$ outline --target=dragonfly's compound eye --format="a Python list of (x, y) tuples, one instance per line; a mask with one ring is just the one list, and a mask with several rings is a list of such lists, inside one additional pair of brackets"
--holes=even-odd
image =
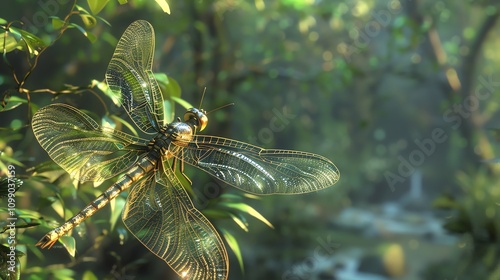
[(204, 111), (194, 108), (190, 108), (184, 115), (184, 121), (195, 120), (195, 124), (199, 130), (200, 131), (202, 131), (206, 126), (208, 122), (208, 119)]

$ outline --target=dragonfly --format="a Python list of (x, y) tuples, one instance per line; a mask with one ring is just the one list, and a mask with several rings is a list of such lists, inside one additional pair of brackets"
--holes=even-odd
[(122, 220), (127, 229), (150, 251), (164, 261), (183, 279), (218, 280), (227, 279), (229, 268), (228, 255), (221, 237), (208, 219), (197, 209), (175, 173), (177, 163), (183, 175), (185, 162), (230, 185), (246, 192), (259, 195), (278, 194), (299, 194), (317, 191), (334, 185), (339, 179), (339, 170), (330, 160), (322, 156), (306, 152), (263, 148), (243, 142), (221, 137), (197, 134), (207, 126), (208, 118), (205, 110), (193, 108), (186, 111), (183, 120), (179, 118), (169, 124), (164, 120), (163, 97), (152, 70), (155, 41), (154, 29), (148, 21), (139, 20), (132, 23), (125, 31), (120, 39), (107, 69), (105, 78), (109, 88), (120, 96), (121, 105), (136, 126), (145, 134), (150, 136), (149, 140), (104, 126), (99, 126), (95, 120), (75, 107), (64, 104), (52, 104), (38, 110), (32, 119), (32, 129), (39, 143), (52, 159), (74, 178), (80, 181), (104, 181), (122, 174), (118, 180), (77, 214), (45, 235), (36, 245), (45, 248), (50, 248), (64, 235), (102, 208), (124, 191), (130, 189), (122, 214)]

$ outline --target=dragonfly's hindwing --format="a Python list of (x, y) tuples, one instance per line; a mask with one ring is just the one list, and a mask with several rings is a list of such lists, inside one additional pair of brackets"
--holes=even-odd
[(196, 209), (188, 195), (175, 175), (169, 168), (160, 168), (156, 174), (140, 181), (129, 194), (127, 203), (123, 211), (123, 221), (132, 234), (152, 252), (167, 262), (172, 269), (182, 277), (190, 279), (219, 280), (227, 279), (228, 269), (228, 258), (222, 240), (207, 218)]
[(330, 160), (315, 154), (304, 152), (287, 150), (265, 149), (239, 141), (219, 137), (198, 135), (189, 143), (172, 142), (182, 150), (173, 154), (180, 159), (198, 168), (231, 185), (245, 191), (257, 194), (296, 194), (317, 191), (331, 186), (337, 182), (340, 176), (338, 169)]

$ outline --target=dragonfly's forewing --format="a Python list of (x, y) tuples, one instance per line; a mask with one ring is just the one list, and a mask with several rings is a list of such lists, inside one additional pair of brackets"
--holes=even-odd
[(265, 149), (239, 141), (219, 137), (198, 135), (193, 138), (190, 143), (172, 142), (178, 146), (172, 149), (173, 154), (181, 160), (196, 167), (233, 186), (248, 192), (258, 194), (294, 194), (311, 192), (323, 189), (333, 185), (338, 181), (340, 174), (336, 166), (328, 159), (315, 154), (297, 151), (270, 149)]
[(33, 131), (40, 144), (48, 153), (51, 158), (74, 178), (83, 181), (103, 181), (123, 172), (137, 161), (140, 154), (145, 152), (147, 141), (122, 132), (100, 127), (94, 120), (74, 107), (64, 104), (53, 104), (38, 110), (34, 116), (32, 122)]
[(172, 269), (183, 278), (190, 279), (218, 280), (227, 279), (228, 267), (228, 258), (222, 240), (212, 225), (194, 206), (185, 190), (170, 168), (159, 168), (155, 174), (139, 181), (130, 193), (125, 207), (123, 211), (123, 220), (128, 229), (135, 235), (138, 240), (152, 252), (169, 264)]
[(126, 30), (120, 39), (108, 67), (106, 74), (106, 80), (111, 90), (117, 93), (121, 96), (121, 101), (122, 105), (136, 125), (143, 131), (147, 133), (156, 133), (163, 124), (163, 98), (160, 89), (152, 71), (152, 67), (155, 43), (153, 27), (146, 21), (140, 20), (132, 23)]

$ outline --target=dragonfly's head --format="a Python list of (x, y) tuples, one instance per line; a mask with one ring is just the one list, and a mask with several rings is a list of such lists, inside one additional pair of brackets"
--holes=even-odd
[(184, 115), (184, 121), (186, 122), (190, 122), (193, 124), (201, 131), (205, 128), (208, 122), (208, 117), (207, 117), (205, 112), (203, 109), (191, 108)]

